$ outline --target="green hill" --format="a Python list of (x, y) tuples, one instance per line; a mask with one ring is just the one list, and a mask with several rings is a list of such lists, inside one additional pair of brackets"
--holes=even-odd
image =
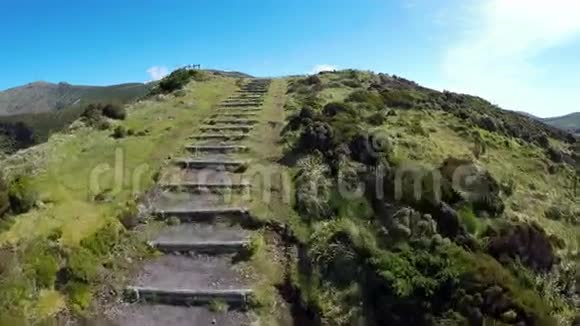
[[(243, 218), (237, 214), (228, 222), (255, 232), (247, 253), (231, 260), (245, 262), (239, 271), (257, 283), (247, 307), (255, 325), (457, 325), (571, 325), (580, 308), (580, 206), (574, 186), (578, 178), (576, 140), (569, 133), (513, 112), (504, 111), (479, 97), (432, 90), (398, 76), (351, 70), (274, 79), (263, 100), (244, 108), (228, 101), (248, 80), (211, 73), (200, 73), (180, 90), (146, 99), (128, 107), (126, 119), (113, 121), (102, 129), (83, 123), (65, 133), (56, 133), (46, 142), (1, 160), (8, 186), (0, 188), (0, 198), (12, 209), (0, 223), (0, 324), (16, 324), (23, 319), (33, 324), (51, 324), (73, 320), (105, 325), (101, 318), (122, 305), (124, 290), (139, 267), (158, 255), (147, 246), (148, 237), (166, 226), (179, 227), (179, 219), (164, 219), (148, 209), (155, 199), (192, 203), (191, 198), (244, 208)], [(203, 135), (228, 138), (228, 142), (206, 142), (202, 146), (242, 145), (248, 150), (232, 153), (232, 162), (249, 162), (231, 177), (250, 182), (250, 190), (237, 195), (219, 188), (214, 193), (182, 190), (177, 182), (196, 180), (193, 170), (185, 172), (175, 164), (175, 158), (203, 158), (202, 153), (191, 152), (193, 138)], [(231, 134), (232, 121), (253, 126), (240, 144), (232, 142), (240, 133)], [(180, 196), (165, 198), (158, 184), (175, 184)], [(230, 310), (221, 302), (212, 302), (209, 308), (219, 318)], [(209, 165), (222, 155), (210, 156)], [(14, 210), (28, 204), (29, 211)]]
[(128, 103), (147, 94), (153, 85), (135, 83), (110, 86), (75, 86), (64, 83), (54, 84), (42, 82), (38, 82), (19, 87), (0, 92), (0, 146), (3, 152), (10, 152), (46, 141), (51, 133), (61, 130), (78, 118), (87, 104), (101, 102), (123, 104)]

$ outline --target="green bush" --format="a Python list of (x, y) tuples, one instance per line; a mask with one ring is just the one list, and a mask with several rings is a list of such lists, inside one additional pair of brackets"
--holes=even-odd
[(480, 228), (480, 223), (472, 208), (468, 205), (465, 205), (457, 211), (462, 223), (470, 234), (477, 234)]
[(9, 188), (2, 174), (0, 174), (0, 219), (8, 212), (10, 208), (9, 193)]
[(126, 119), (127, 114), (125, 108), (119, 105), (111, 104), (106, 104), (102, 109), (102, 114), (106, 117), (116, 120), (122, 120)]
[(90, 105), (86, 106), (82, 114), (81, 113), (81, 117), (87, 124), (92, 125), (97, 122), (101, 120), (102, 120), (102, 113), (103, 113), (101, 104), (88, 104)]
[(70, 282), (65, 289), (65, 291), (68, 295), (73, 309), (76, 314), (81, 314), (89, 308), (91, 304), (92, 300), (92, 292), (90, 286), (81, 282)]
[(376, 112), (367, 118), (368, 123), (374, 126), (379, 126), (383, 125), (386, 121), (386, 115), (381, 112)]
[(370, 108), (378, 110), (382, 109), (385, 105), (384, 101), (378, 93), (366, 90), (358, 90), (353, 92), (348, 96), (346, 100), (347, 102), (362, 103), (367, 104)]
[(31, 210), (34, 206), (37, 200), (38, 196), (37, 192), (33, 188), (31, 184), (30, 178), (27, 176), (18, 176), (10, 183), (8, 191), (8, 196), (10, 204), (11, 210), (16, 214), (22, 214), (27, 212)]
[(555, 204), (544, 211), (544, 216), (549, 219), (568, 222), (569, 223), (578, 223), (580, 220), (580, 212), (576, 211), (570, 204), (563, 203)]
[(413, 107), (415, 103), (414, 98), (408, 92), (401, 90), (386, 90), (380, 93), (383, 98), (384, 102), (388, 107), (399, 108), (409, 109)]
[(186, 85), (193, 80), (199, 80), (203, 77), (200, 71), (187, 69), (179, 69), (172, 72), (171, 74), (164, 78), (159, 82), (158, 89), (161, 93), (170, 93), (174, 91), (182, 89)]
[(122, 225), (128, 230), (134, 229), (139, 223), (139, 210), (136, 203), (133, 201), (128, 201), (125, 205), (119, 214), (118, 218)]
[(111, 248), (117, 244), (120, 240), (121, 232), (120, 227), (115, 223), (108, 223), (92, 236), (86, 238), (81, 241), (81, 246), (89, 251), (96, 257), (100, 257), (107, 256), (111, 254)]
[(118, 139), (124, 138), (128, 136), (128, 129), (123, 126), (117, 126), (114, 131), (112, 135), (113, 138)]
[(51, 250), (49, 244), (45, 242), (38, 241), (38, 242), (29, 245), (24, 254), (24, 270), (28, 277), (34, 279), (37, 287), (42, 288), (52, 288), (56, 281), (57, 273), (59, 269), (59, 261), (56, 254)]
[(79, 247), (69, 252), (67, 259), (67, 266), (70, 270), (73, 281), (74, 280), (86, 283), (88, 284), (95, 280), (98, 274), (100, 263), (98, 257), (93, 254), (90, 250), (83, 247)]

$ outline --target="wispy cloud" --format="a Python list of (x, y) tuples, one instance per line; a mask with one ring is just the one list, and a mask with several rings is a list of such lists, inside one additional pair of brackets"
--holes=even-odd
[(315, 66), (314, 66), (312, 70), (311, 69), (311, 74), (315, 74), (326, 71), (334, 71), (338, 69), (337, 66), (328, 64), (320, 64)]
[[(492, 0), (481, 2), (472, 0), (462, 9), (460, 27), (464, 32), (461, 36), (450, 44), (443, 56), (442, 68), (448, 84), (455, 90), (479, 94), (488, 97), (508, 109), (528, 110), (540, 115), (548, 115), (555, 114), (553, 106), (558, 105), (562, 114), (579, 108), (571, 105), (577, 103), (580, 96), (567, 94), (564, 101), (561, 95), (571, 90), (560, 87), (550, 80), (550, 71), (546, 70), (547, 65), (537, 64), (536, 59), (558, 46), (566, 45), (580, 37), (580, 20), (578, 16), (580, 9), (580, 0)], [(560, 103), (555, 103), (554, 98), (559, 98)]]
[(153, 66), (146, 70), (150, 77), (150, 80), (155, 81), (159, 80), (163, 78), (169, 74), (169, 70), (167, 67), (163, 66)]

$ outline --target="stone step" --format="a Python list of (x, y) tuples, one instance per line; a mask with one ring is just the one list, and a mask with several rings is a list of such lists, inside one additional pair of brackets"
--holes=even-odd
[(190, 306), (207, 305), (217, 300), (226, 303), (230, 306), (237, 307), (246, 306), (253, 292), (251, 289), (212, 290), (207, 290), (201, 289), (197, 290), (193, 289), (171, 289), (143, 287), (127, 287), (125, 290), (125, 295), (130, 301), (145, 303), (173, 305)]
[(184, 253), (193, 252), (203, 254), (216, 255), (223, 254), (240, 253), (247, 249), (250, 244), (250, 240), (226, 241), (150, 241), (148, 245), (164, 253)]
[(183, 222), (203, 221), (210, 220), (216, 220), (234, 218), (239, 218), (243, 219), (249, 217), (249, 213), (248, 209), (241, 207), (213, 207), (211, 208), (180, 208), (160, 210), (153, 212), (153, 215), (160, 219), (164, 219), (174, 217)]
[(214, 134), (204, 134), (196, 135), (192, 137), (193, 139), (202, 140), (212, 140), (231, 141), (242, 140), (248, 137), (249, 135), (248, 133), (226, 134), (216, 133), (212, 133)]
[(175, 163), (183, 168), (194, 169), (217, 169), (231, 171), (238, 171), (245, 170), (248, 165), (248, 161), (238, 160), (223, 160), (201, 159), (181, 158), (174, 161)]
[(228, 107), (226, 108), (235, 107), (258, 107), (262, 105), (262, 103), (223, 103), (219, 105), (221, 106), (219, 107)]
[(141, 304), (124, 304), (118, 305), (108, 313), (107, 321), (103, 323), (95, 322), (88, 325), (144, 326), (204, 326), (209, 325), (230, 326), (251, 325), (251, 318), (246, 312), (239, 310), (229, 310), (226, 312), (215, 312), (203, 306), (194, 307), (181, 305), (179, 306), (149, 303)]
[(232, 111), (234, 110), (220, 110), (219, 113), (212, 115), (212, 118), (246, 118), (253, 117), (257, 116), (257, 112), (248, 111), (236, 112)]
[(221, 103), (226, 104), (234, 104), (238, 103), (247, 104), (254, 104), (259, 105), (263, 104), (264, 100), (260, 99), (228, 99), (224, 101)]
[(223, 144), (225, 145), (190, 145), (186, 147), (187, 150), (194, 153), (205, 152), (224, 153), (246, 152), (250, 149), (246, 146), (240, 145), (229, 145)]
[(209, 125), (205, 126), (202, 126), (200, 129), (205, 132), (206, 131), (213, 131), (217, 132), (224, 131), (235, 131), (248, 132), (252, 130), (254, 126), (244, 125), (226, 125), (222, 126), (216, 125)]
[(262, 101), (264, 100), (264, 96), (260, 95), (256, 96), (255, 95), (253, 96), (245, 95), (247, 96), (239, 95), (237, 96), (232, 96), (225, 100), (228, 101)]
[(218, 112), (257, 112), (262, 111), (262, 108), (258, 107), (223, 107), (219, 109), (218, 108)]
[(173, 191), (203, 192), (220, 191), (245, 191), (251, 188), (251, 184), (247, 182), (180, 182), (178, 183), (162, 184), (161, 187), (166, 190)]
[(260, 122), (256, 119), (241, 119), (221, 118), (212, 118), (214, 119), (207, 120), (207, 123), (212, 125), (217, 124), (223, 124), (242, 125), (254, 125)]

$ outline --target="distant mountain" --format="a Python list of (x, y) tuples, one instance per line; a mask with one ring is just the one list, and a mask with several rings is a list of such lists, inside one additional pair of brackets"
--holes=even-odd
[(72, 107), (81, 107), (88, 103), (103, 102), (111, 102), (124, 103), (146, 94), (149, 90), (150, 86), (146, 84), (136, 83), (125, 84), (110, 86), (75, 86), (65, 83), (56, 84), (44, 82), (36, 82), (10, 89), (0, 92), (0, 116), (50, 112)]
[(573, 113), (563, 116), (550, 118), (540, 119), (544, 122), (553, 126), (566, 130), (572, 131), (577, 134), (580, 134), (580, 112), (575, 112), (577, 113)]
[(51, 134), (65, 128), (78, 118), (87, 104), (94, 103), (109, 103), (124, 104), (130, 102), (147, 94), (154, 85), (150, 84), (133, 83), (110, 86), (75, 86), (65, 83), (56, 84), (44, 82), (35, 82), (19, 87), (13, 88), (0, 92), (0, 154), (9, 153), (46, 141)]

